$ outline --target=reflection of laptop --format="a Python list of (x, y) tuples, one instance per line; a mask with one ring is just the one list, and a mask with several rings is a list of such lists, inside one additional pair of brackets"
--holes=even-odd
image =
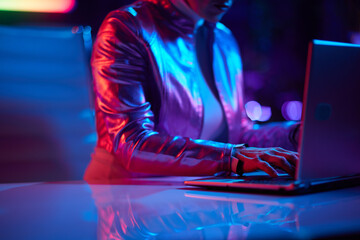
[(291, 180), (289, 177), (272, 179), (269, 177), (249, 176), (241, 178), (236, 177), (230, 178), (209, 178), (190, 181), (185, 181), (187, 185), (222, 188), (272, 190), (295, 193), (309, 192), (360, 184), (360, 73), (360, 45), (317, 40), (313, 40), (310, 44), (309, 49), (304, 94), (303, 112), (302, 116), (303, 128), (301, 134), (299, 147), (300, 159), (295, 178)]

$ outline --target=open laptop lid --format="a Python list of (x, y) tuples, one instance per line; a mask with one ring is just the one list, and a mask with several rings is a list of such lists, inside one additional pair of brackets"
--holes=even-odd
[(296, 179), (301, 180), (306, 180), (350, 175), (360, 173), (360, 58), (360, 45), (317, 40), (313, 40), (310, 44), (309, 49), (304, 94), (304, 102), (302, 118), (303, 128), (299, 149), (301, 159), (297, 170)]
[[(297, 194), (314, 192), (340, 188), (360, 184), (360, 158), (357, 153), (360, 149), (360, 49), (360, 45), (315, 40), (310, 43), (305, 84), (303, 112), (302, 117), (303, 127), (301, 132), (299, 149), (300, 159), (296, 174), (296, 181), (253, 181), (252, 179), (232, 177), (228, 178), (221, 178), (215, 177), (188, 181), (184, 181), (186, 185), (226, 189), (236, 189), (284, 193)], [(255, 172), (254, 177), (259, 173)]]

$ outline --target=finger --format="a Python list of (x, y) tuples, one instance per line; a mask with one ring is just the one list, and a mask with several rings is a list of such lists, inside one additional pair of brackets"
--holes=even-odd
[(274, 147), (273, 149), (277, 151), (282, 152), (289, 153), (298, 154), (298, 152), (296, 151), (289, 150), (279, 147)]
[(299, 161), (299, 156), (294, 152), (286, 151), (288, 152), (283, 152), (275, 150), (274, 149), (273, 155), (281, 156), (282, 157), (286, 158), (289, 162), (291, 164), (294, 166), (296, 166), (298, 161)]
[(278, 175), (276, 171), (273, 167), (271, 167), (269, 163), (265, 162), (266, 161), (259, 160), (257, 165), (258, 169), (259, 169), (265, 172), (271, 176), (272, 177), (278, 177)]
[(273, 166), (278, 167), (282, 169), (289, 174), (293, 176), (295, 173), (295, 167), (291, 165), (285, 157), (268, 154), (265, 154), (261, 156), (262, 158)]
[(276, 150), (280, 152), (288, 152), (290, 151), (280, 147), (274, 147), (274, 150)]
[(243, 162), (243, 169), (244, 173), (248, 172), (252, 172), (257, 170), (259, 169), (258, 164), (259, 166), (259, 160), (257, 156), (253, 158), (248, 157), (240, 153), (236, 154), (236, 156), (239, 160)]
[(231, 157), (231, 168), (232, 172), (236, 173), (237, 166), (239, 161), (237, 158), (233, 157)]
[(249, 154), (245, 154), (245, 151), (241, 152), (240, 151), (236, 151), (233, 155), (238, 159), (242, 159), (243, 161), (247, 161), (252, 160), (252, 157), (250, 156), (247, 155)]

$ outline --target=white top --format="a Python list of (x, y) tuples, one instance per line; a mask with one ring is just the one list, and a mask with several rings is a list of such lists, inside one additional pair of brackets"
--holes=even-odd
[[(203, 102), (204, 110), (204, 114), (202, 132), (200, 138), (206, 140), (216, 140), (221, 134), (225, 129), (225, 120), (223, 114), (222, 108), (219, 102), (214, 95), (205, 79), (199, 65), (197, 60), (195, 65), (196, 71), (195, 78), (199, 86), (201, 97)], [(184, 0), (170, 0), (171, 2), (180, 12), (194, 20), (196, 29), (203, 24), (204, 19), (199, 16), (186, 4)]]

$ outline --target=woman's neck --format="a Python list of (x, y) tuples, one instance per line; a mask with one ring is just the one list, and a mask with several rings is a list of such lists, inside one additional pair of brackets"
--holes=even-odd
[(202, 24), (204, 20), (191, 8), (187, 2), (187, 0), (170, 0), (170, 1), (180, 12), (194, 21), (196, 27)]

